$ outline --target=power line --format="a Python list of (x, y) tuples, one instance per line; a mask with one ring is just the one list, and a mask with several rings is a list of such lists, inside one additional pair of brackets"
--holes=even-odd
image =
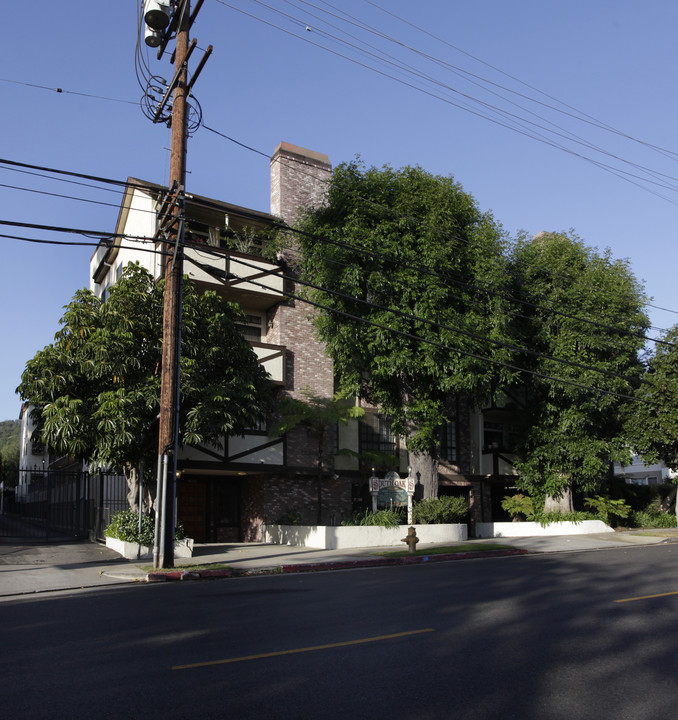
[[(567, 318), (608, 330), (613, 330), (617, 332), (641, 339), (664, 344), (665, 341), (655, 338), (651, 338), (643, 334), (633, 333), (621, 328), (609, 325), (600, 321), (575, 315), (553, 307), (547, 307), (518, 298), (504, 292), (498, 292), (495, 288), (481, 285), (440, 273), (424, 266), (413, 266), (376, 250), (370, 250), (324, 236), (303, 231), (298, 228), (292, 227), (285, 223), (273, 220), (271, 226), (283, 232), (305, 236), (323, 243), (327, 243), (342, 248), (360, 255), (379, 258), (388, 263), (451, 283), (474, 290), (478, 290), (486, 294), (498, 294), (509, 301), (537, 309), (541, 309)], [(198, 203), (204, 207), (215, 207), (217, 205), (201, 199)], [(408, 218), (420, 225), (421, 221)], [(380, 206), (392, 212), (387, 206)], [(358, 195), (358, 199), (363, 199)]]
[[(214, 129), (203, 125), (206, 129), (230, 141), (231, 142), (251, 151), (261, 155), (269, 159), (268, 154), (256, 149), (241, 142)], [(652, 308), (665, 312), (669, 312), (673, 313), (678, 314), (678, 311), (668, 308), (662, 306), (658, 306), (651, 303), (647, 303), (646, 306)], [(45, 86), (41, 86), (25, 83), (34, 87), (50, 89)], [(460, 238), (456, 238), (448, 233), (448, 237), (456, 239), (460, 241), (465, 241)], [(651, 147), (656, 148), (656, 146), (652, 146), (642, 141), (636, 141), (642, 144), (647, 145)], [(221, 3), (229, 7), (233, 7), (225, 3)], [(595, 161), (591, 160), (596, 165)], [(94, 201), (87, 201), (90, 202), (96, 202)], [(6, 169), (12, 169), (11, 167)], [(55, 173), (56, 171), (51, 170)], [(77, 94), (76, 92), (72, 94)], [(49, 169), (44, 169), (49, 171)], [(86, 175), (82, 177), (87, 177)], [(232, 8), (235, 9), (237, 8)], [(665, 151), (668, 152), (670, 151)], [(588, 158), (583, 158), (586, 159)], [(19, 171), (21, 170), (16, 170)], [(632, 183), (635, 184), (637, 183)], [(101, 188), (104, 189), (106, 188)], [(647, 188), (642, 188), (645, 189)]]
[[(594, 159), (523, 127), (509, 124), (515, 120), (534, 125), (531, 121), (519, 118), (513, 114), (447, 86), (453, 92), (476, 103), (486, 110), (501, 113), (505, 120), (499, 120), (425, 88), (361, 61), (344, 53), (334, 50), (303, 35), (297, 34), (270, 21), (236, 7), (222, 0), (217, 0), (220, 4), (289, 35), (397, 82), (439, 100), (522, 135), (560, 150), (586, 161), (670, 203), (678, 205), (678, 200), (671, 199), (634, 180), (656, 184), (656, 182)], [(286, 17), (290, 16), (258, 0), (254, 0), (258, 4)], [(295, 25), (303, 26), (303, 20), (294, 17)], [(662, 184), (665, 189), (674, 190), (678, 189)], [(557, 136), (562, 134), (542, 128)], [(650, 173), (656, 172), (649, 169), (637, 166)], [(622, 162), (634, 165), (622, 158), (617, 158)], [(568, 137), (569, 140), (581, 144), (578, 140)], [(340, 43), (347, 44), (339, 38), (335, 38)], [(438, 81), (433, 81), (440, 86), (445, 84)]]
[(0, 165), (10, 165), (8, 166), (34, 170), (84, 179), (91, 180), (100, 183), (110, 185), (116, 185), (122, 187), (132, 187), (142, 189), (153, 189), (154, 185), (117, 180), (109, 178), (59, 169), (52, 168), (0, 158)]
[[(628, 382), (633, 381), (642, 382), (642, 378), (622, 375), (581, 363), (564, 359), (500, 341), (437, 322), (393, 308), (368, 301), (320, 286), (286, 275), (281, 275), (282, 278), (336, 297), (357, 303), (442, 330), (446, 330), (505, 348), (513, 352), (521, 353)], [(646, 402), (623, 394), (549, 375), (464, 350), (410, 333), (333, 308), (288, 291), (280, 290), (283, 295), (326, 311), (394, 333), (401, 336), (504, 368), (575, 387), (624, 399)], [(73, 242), (48, 240), (4, 234), (0, 234), (0, 237), (41, 244), (84, 247), (89, 246), (99, 247), (102, 242)], [(160, 250), (156, 247), (154, 239), (125, 235), (119, 236), (129, 240), (137, 240), (154, 244), (152, 248), (138, 247), (137, 251), (171, 256), (174, 252)], [(196, 265), (221, 282), (226, 282), (208, 266), (186, 257), (187, 261)], [(91, 231), (35, 225), (39, 229), (49, 229), (62, 232), (95, 234)], [(206, 246), (190, 246), (212, 256), (220, 255)], [(270, 289), (265, 285), (251, 278), (239, 278), (264, 289)], [(238, 263), (257, 270), (261, 268), (240, 258)], [(17, 225), (1, 220), (0, 224)], [(18, 226), (31, 226), (23, 223)]]
[(95, 99), (134, 105), (138, 105), (139, 103), (122, 99), (105, 96), (96, 95), (88, 93), (68, 90), (60, 87), (51, 87), (33, 83), (26, 82), (5, 78), (0, 78), (0, 82), (15, 84), (33, 88), (52, 91), (58, 94), (64, 94), (73, 95)]
[[(478, 87), (483, 87), (480, 83), (495, 87), (503, 91), (517, 96), (553, 111), (632, 141), (672, 159), (678, 159), (678, 153), (651, 144), (637, 139), (587, 115), (533, 87), (447, 42), (433, 34), (372, 2), (367, 2), (372, 6), (436, 40), (462, 53), (523, 85), (556, 102), (572, 111), (568, 112), (524, 94), (443, 60), (397, 39), (362, 21), (324, 0), (319, 0), (325, 5), (334, 9), (337, 13), (332, 13), (306, 0), (298, 0), (304, 5), (316, 8), (321, 12), (342, 20), (413, 53), (468, 80)], [(510, 103), (562, 130), (591, 148), (603, 152), (601, 148), (585, 141), (579, 136), (572, 133), (521, 106)], [(654, 175), (676, 180), (677, 178), (644, 168), (648, 172)], [(283, 0), (288, 4), (298, 8), (298, 5), (290, 0)], [(447, 87), (430, 76), (426, 76), (429, 80)], [(260, 0), (254, 0), (259, 4), (274, 9)], [(505, 101), (507, 99), (495, 92), (489, 91)], [(374, 46), (367, 44), (379, 52), (385, 53)], [(357, 40), (356, 36), (341, 31)], [(332, 27), (339, 29), (336, 25), (328, 24)], [(410, 65), (404, 66), (413, 69)], [(390, 58), (394, 56), (386, 54)]]
[[(492, 364), (500, 367), (571, 386), (581, 389), (626, 400), (652, 405), (655, 404), (643, 399), (588, 385), (583, 384), (531, 370), (466, 351), (410, 333), (340, 310), (326, 306), (287, 290), (281, 289), (280, 293), (287, 297), (352, 320), (372, 326), (415, 341), (420, 342), (451, 352)], [(209, 273), (222, 284), (227, 284), (227, 280), (212, 272), (210, 267), (197, 263), (202, 270)], [(268, 290), (266, 285), (250, 278), (238, 278)], [(196, 262), (187, 256), (186, 260), (192, 263)], [(629, 378), (623, 378), (626, 382)]]
[[(157, 191), (157, 186), (135, 181), (124, 181), (34, 165), (0, 158), (0, 164), (7, 164), (11, 168), (34, 169), (46, 172), (93, 180), (98, 182), (125, 187), (131, 187), (148, 191)], [(386, 261), (466, 287), (488, 293), (495, 293), (492, 287), (484, 287), (448, 276), (441, 275), (428, 268), (410, 266), (375, 251), (369, 251), (318, 235), (314, 238), (362, 254), (380, 257)], [(556, 308), (548, 308), (508, 295), (503, 296), (510, 301), (518, 302), (530, 307), (539, 308), (573, 319), (607, 329), (614, 329), (625, 334), (626, 331), (596, 320), (588, 319), (566, 313)], [(355, 197), (398, 216), (421, 225), (421, 220), (400, 214), (387, 206), (362, 198), (359, 194), (352, 192)], [(266, 153), (244, 144), (212, 128), (207, 128), (212, 132), (252, 152), (268, 158)], [(273, 226), (286, 232), (302, 234), (300, 230), (283, 224), (272, 222)], [(434, 228), (445, 236), (459, 241), (468, 242), (467, 240), (451, 235), (448, 231), (438, 228)], [(34, 229), (60, 229), (49, 226), (37, 226), (27, 223), (18, 227), (34, 227)], [(207, 199), (200, 199), (193, 197), (192, 202), (205, 206), (210, 204)], [(642, 335), (632, 335), (649, 341), (663, 343), (664, 341)], [(113, 237), (115, 233), (99, 232), (102, 237)], [(82, 232), (68, 227), (64, 232)], [(249, 216), (261, 221), (261, 217), (253, 213)], [(90, 234), (96, 234), (96, 231), (84, 231)], [(660, 308), (670, 312), (678, 312), (665, 308)], [(655, 307), (648, 303), (647, 307)]]
[[(102, 187), (91, 183), (87, 183), (60, 177), (55, 177), (43, 172), (36, 172), (15, 167), (3, 167), (2, 170), (47, 179), (52, 181), (76, 185), (83, 187), (87, 187), (95, 189), (99, 191), (113, 193), (119, 196), (123, 194), (123, 191), (108, 187)], [(0, 164), (2, 164), (2, 160), (0, 160)]]
[[(648, 148), (673, 159), (678, 158), (678, 152), (672, 151), (634, 137), (607, 124), (549, 94), (464, 50), (435, 34), (411, 22), (378, 4), (372, 0), (363, 0), (368, 4), (437, 41), (478, 62), (529, 89), (534, 91), (572, 111), (572, 113), (567, 112), (550, 105), (542, 103), (536, 99), (524, 96), (533, 102), (542, 104), (551, 109), (592, 125), (597, 128), (605, 130)], [(503, 88), (510, 92), (516, 92), (508, 88)], [(325, 5), (331, 5), (323, 0)]]
[[(417, 78), (428, 81), (437, 86), (474, 102), (487, 109), (497, 113), (506, 118), (528, 124), (557, 136), (571, 141), (634, 167), (656, 177), (660, 176), (677, 181), (675, 177), (661, 174), (620, 157), (578, 136), (513, 102), (509, 103), (557, 128), (561, 132), (556, 132), (534, 122), (518, 116), (465, 93), (427, 74), (423, 73), (412, 66), (401, 62), (392, 56), (368, 44), (367, 46), (376, 49), (377, 53), (364, 50), (355, 44), (350, 43), (320, 29), (322, 34), (357, 51), (384, 62)], [(463, 70), (399, 42), (388, 36), (372, 29), (368, 26), (361, 25), (362, 28), (369, 29), (380, 37), (387, 39), (451, 70), (456, 74), (473, 75)], [(289, 15), (260, 0), (252, 0), (258, 4), (295, 21), (301, 23), (300, 19)], [(671, 190), (678, 190), (678, 187), (669, 185), (664, 182), (649, 180), (629, 173), (625, 174)], [(505, 101), (507, 99), (493, 91), (488, 91)], [(284, 0), (288, 4), (298, 7), (289, 0)], [(475, 80), (469, 80), (475, 85), (480, 86)], [(350, 37), (359, 40), (353, 35), (345, 33)], [(544, 140), (544, 135), (538, 135)], [(507, 91), (503, 86), (498, 86)], [(316, 7), (310, 3), (304, 3)], [(385, 56), (385, 60), (380, 57)]]
[[(534, 357), (545, 359), (576, 368), (590, 371), (627, 382), (631, 380), (642, 381), (639, 377), (634, 376), (630, 377), (585, 364), (556, 357), (548, 354), (542, 353), (507, 342), (490, 338), (464, 329), (441, 323), (391, 307), (386, 306), (339, 291), (330, 289), (299, 278), (282, 274), (279, 276), (284, 279), (347, 301), (357, 303), (372, 309), (383, 311), (405, 319), (424, 324), (439, 330), (447, 330), (459, 335), (489, 343), (513, 352), (522, 353)], [(221, 254), (199, 245), (192, 244), (187, 246), (199, 252), (203, 252), (212, 257), (222, 257)], [(258, 266), (239, 258), (238, 263), (255, 270), (261, 270)], [(209, 266), (199, 265), (206, 273)], [(197, 264), (195, 260), (189, 259), (190, 263)]]
[[(371, 200), (362, 196), (353, 190), (347, 189), (347, 193), (374, 207), (382, 209), (401, 219), (407, 220), (436, 231), (448, 239), (468, 244), (473, 244), (469, 240), (452, 234), (448, 230), (433, 226), (409, 215), (402, 214), (386, 205)], [(269, 155), (260, 150), (256, 149), (212, 128), (204, 126), (207, 130), (241, 147), (264, 157), (270, 160)], [(507, 299), (548, 310), (557, 313), (561, 312), (554, 308), (546, 308), (515, 298), (510, 297)], [(661, 310), (678, 314), (678, 310), (673, 310), (657, 306), (647, 302), (645, 307)], [(294, 171), (312, 178), (317, 181), (316, 177), (302, 169), (290, 166)], [(280, 225), (280, 229), (287, 232), (302, 234), (298, 229)], [(606, 323), (578, 318), (573, 318), (607, 327)], [(364, 250), (351, 246), (344, 246), (359, 253), (368, 254)], [(485, 292), (493, 292), (492, 288), (486, 288), (470, 285)], [(432, 275), (437, 275), (432, 271), (415, 267), (411, 269), (420, 270)], [(643, 336), (644, 338), (653, 342), (663, 342), (656, 339)], [(332, 179), (327, 181), (319, 180), (329, 186), (334, 182)], [(569, 277), (553, 273), (549, 273), (555, 277)], [(464, 284), (463, 281), (449, 279), (454, 282)], [(654, 328), (664, 332), (664, 328)], [(386, 258), (394, 262), (398, 262), (390, 258)], [(604, 291), (609, 294), (614, 291)]]
[(61, 199), (65, 199), (111, 207), (120, 208), (120, 203), (112, 203), (85, 198), (56, 193), (19, 186), (0, 183), (0, 187), (8, 189), (12, 189), (51, 197), (56, 197)]

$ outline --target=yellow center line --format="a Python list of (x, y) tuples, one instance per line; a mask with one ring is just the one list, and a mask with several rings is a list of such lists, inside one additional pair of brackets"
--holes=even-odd
[(182, 665), (173, 666), (171, 670), (180, 670), (246, 661), (265, 658), (309, 652), (328, 649), (374, 642), (424, 633), (433, 632), (434, 628), (427, 628), (425, 629), (415, 630), (354, 640), (301, 648), (252, 655), (233, 658)]
[(672, 591), (670, 592), (662, 593), (650, 595), (634, 597), (616, 600), (613, 601), (616, 603), (622, 603), (648, 599), (663, 597), (674, 595), (678, 595), (678, 591)]

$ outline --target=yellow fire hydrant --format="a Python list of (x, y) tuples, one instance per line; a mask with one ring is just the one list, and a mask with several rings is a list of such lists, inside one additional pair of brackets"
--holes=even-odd
[(419, 540), (419, 539), (416, 535), (415, 527), (409, 527), (407, 536), (400, 541), (407, 543), (410, 553), (416, 553), (416, 546)]

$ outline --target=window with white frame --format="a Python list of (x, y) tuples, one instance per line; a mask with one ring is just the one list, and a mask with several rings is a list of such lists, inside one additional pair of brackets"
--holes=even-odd
[(245, 316), (244, 321), (240, 321), (236, 325), (241, 333), (248, 341), (261, 342), (265, 332), (265, 328), (263, 315), (248, 312)]

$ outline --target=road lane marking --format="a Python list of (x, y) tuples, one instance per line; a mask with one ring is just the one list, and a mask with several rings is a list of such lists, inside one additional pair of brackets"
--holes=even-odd
[(616, 603), (622, 603), (648, 599), (663, 597), (674, 595), (678, 595), (678, 591), (672, 591), (670, 592), (662, 593), (650, 595), (634, 597), (616, 600), (613, 601)]
[(233, 658), (182, 665), (173, 666), (171, 670), (181, 670), (246, 661), (322, 650), (374, 642), (424, 633), (433, 632), (434, 628), (427, 628), (425, 629), (415, 630), (354, 640), (301, 648), (252, 655)]

